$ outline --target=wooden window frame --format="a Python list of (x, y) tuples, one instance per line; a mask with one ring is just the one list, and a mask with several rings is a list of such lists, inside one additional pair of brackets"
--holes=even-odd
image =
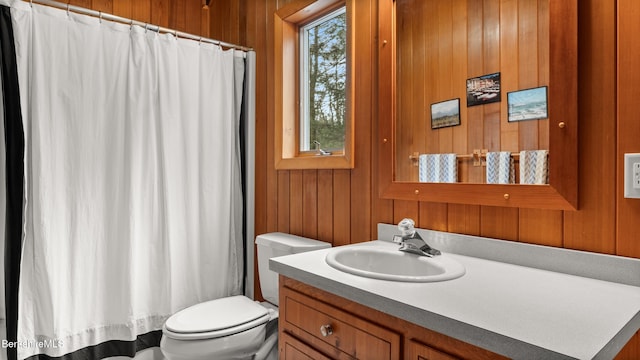
[[(352, 69), (353, 59), (353, 0), (296, 0), (275, 12), (274, 21), (275, 35), (274, 42), (275, 114), (275, 166), (276, 170), (299, 169), (350, 169), (354, 167), (354, 120), (353, 111), (354, 91), (353, 86), (354, 82)], [(300, 136), (299, 81), (299, 27), (342, 6), (346, 6), (347, 26), (347, 71), (346, 92), (347, 112), (345, 116), (345, 140), (344, 151), (335, 151), (330, 155), (318, 155), (312, 151), (300, 151), (299, 141)]]

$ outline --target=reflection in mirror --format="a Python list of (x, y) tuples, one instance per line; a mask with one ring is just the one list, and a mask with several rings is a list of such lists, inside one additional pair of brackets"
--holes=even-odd
[[(396, 81), (395, 132), (395, 182), (459, 182), (480, 184), (491, 183), (524, 183), (532, 170), (524, 165), (520, 152), (524, 150), (545, 150), (541, 152), (526, 152), (522, 156), (529, 158), (536, 157), (545, 167), (532, 184), (548, 183), (545, 170), (549, 145), (549, 120), (547, 116), (547, 87), (549, 83), (549, 0), (521, 0), (517, 1), (497, 0), (395, 0)], [(436, 160), (426, 154), (441, 154)]]

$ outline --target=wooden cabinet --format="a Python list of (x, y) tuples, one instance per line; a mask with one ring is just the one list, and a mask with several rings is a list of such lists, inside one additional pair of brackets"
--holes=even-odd
[(281, 336), (279, 340), (281, 345), (280, 352), (280, 359), (287, 360), (330, 360), (330, 358), (325, 356), (299, 340), (285, 332), (279, 335)]
[(291, 360), (362, 359), (362, 360), (441, 360), (464, 359), (506, 359), (501, 356), (399, 319), (291, 279), (280, 276), (279, 337), (279, 349), (280, 359)]
[[(308, 296), (283, 286), (280, 295), (280, 326), (283, 331), (281, 354), (281, 359), (307, 359), (296, 352), (287, 352), (287, 348), (296, 347), (291, 338), (297, 339), (333, 359), (359, 359), (400, 360), (400, 335), (396, 333)], [(301, 351), (312, 359), (324, 359), (328, 358), (313, 350), (311, 354)]]
[(410, 360), (455, 360), (460, 359), (434, 349), (430, 347), (414, 341), (409, 341), (407, 348), (408, 352), (407, 359)]

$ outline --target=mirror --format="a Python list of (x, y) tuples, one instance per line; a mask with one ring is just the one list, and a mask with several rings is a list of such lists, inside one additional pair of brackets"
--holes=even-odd
[[(378, 147), (380, 196), (384, 198), (439, 202), (554, 209), (577, 209), (577, 3), (570, 1), (530, 0), (511, 1), (503, 0), (385, 0), (380, 2), (379, 21), (379, 143)], [(548, 150), (548, 185), (487, 184), (486, 152), (504, 151), (513, 154), (512, 179), (518, 182), (520, 150)], [(435, 182), (431, 176), (420, 176), (420, 160), (424, 154), (449, 154), (449, 165), (458, 173), (446, 183)]]

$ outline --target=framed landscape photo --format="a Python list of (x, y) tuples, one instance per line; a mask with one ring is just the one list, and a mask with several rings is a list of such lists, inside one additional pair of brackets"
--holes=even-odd
[(467, 107), (497, 102), (501, 101), (500, 72), (473, 78), (467, 79), (466, 83), (467, 87)]
[(460, 125), (460, 98), (449, 100), (432, 104), (431, 105), (431, 128), (436, 129), (453, 126)]
[(511, 122), (529, 120), (545, 119), (548, 118), (547, 99), (547, 86), (521, 90), (507, 93), (508, 113), (508, 121)]

